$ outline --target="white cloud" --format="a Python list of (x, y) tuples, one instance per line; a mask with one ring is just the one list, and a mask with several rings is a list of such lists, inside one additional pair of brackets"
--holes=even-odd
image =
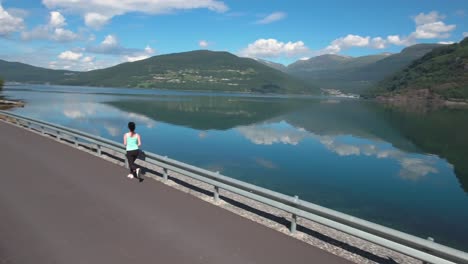
[(66, 26), (66, 21), (63, 15), (60, 13), (56, 11), (52, 11), (54, 12), (50, 12), (50, 18), (49, 25), (53, 26), (51, 27), (60, 28)]
[(442, 15), (435, 11), (431, 11), (433, 12), (427, 13), (429, 14), (421, 13), (414, 17), (414, 22), (415, 20), (416, 25), (421, 25), (433, 23), (444, 19), (446, 17)]
[(129, 62), (133, 62), (146, 59), (150, 57), (151, 56), (145, 55), (140, 55), (138, 56), (125, 56), (126, 61)]
[(380, 37), (375, 37), (374, 39), (373, 37), (370, 44), (372, 48), (379, 49), (383, 49), (387, 47), (387, 41), (384, 39)]
[(305, 46), (304, 42), (300, 41), (294, 42), (286, 42), (288, 43), (281, 42), (275, 39), (258, 39), (253, 43), (248, 45), (248, 47), (242, 50), (240, 53), (241, 56), (252, 57), (275, 57), (286, 56), (288, 57), (303, 56), (311, 53), (310, 49)]
[(453, 44), (456, 42), (450, 41), (442, 41), (438, 42), (438, 44), (442, 44), (447, 45)]
[(59, 8), (67, 11), (84, 15), (85, 23), (89, 26), (95, 28), (99, 28), (110, 20), (113, 16), (122, 15), (131, 12), (139, 12), (149, 14), (161, 14), (168, 13), (180, 10), (201, 9), (206, 9), (217, 12), (224, 12), (228, 10), (228, 8), (222, 1), (212, 0), (166, 0), (162, 1), (152, 0), (108, 0), (104, 1), (90, 0), (42, 0), (42, 3), (49, 8)]
[(442, 21), (438, 21), (436, 22), (428, 23), (426, 24), (418, 25), (415, 32), (413, 34), (414, 38), (419, 39), (427, 39), (442, 38), (446, 38), (450, 37), (450, 32), (454, 30), (456, 27), (456, 25), (447, 25), (443, 22)]
[(336, 39), (328, 46), (325, 49), (325, 53), (338, 53), (343, 50), (348, 48), (355, 47), (365, 47), (369, 46), (370, 42), (370, 37), (364, 37), (357, 35), (348, 34), (347, 36)]
[(86, 53), (87, 52), (98, 54), (113, 55), (121, 55), (124, 61), (128, 62), (132, 62), (145, 59), (151, 56), (156, 52), (153, 48), (148, 45), (143, 49), (127, 48), (121, 46), (118, 39), (116, 35), (107, 35), (104, 39), (99, 45), (95, 46), (90, 46), (85, 49)]
[(56, 29), (55, 29), (51, 37), (51, 39), (59, 42), (64, 42), (73, 41), (79, 38), (78, 34), (75, 33), (69, 30), (67, 30), (62, 28), (58, 28)]
[(90, 12), (92, 13), (86, 13), (84, 17), (85, 21), (85, 24), (90, 27), (95, 29), (99, 29), (109, 22), (108, 21), (112, 18), (111, 17), (96, 13)]
[(107, 35), (103, 41), (102, 40), (102, 45), (105, 46), (114, 47), (118, 45), (118, 41), (115, 35)]
[(136, 52), (132, 55), (129, 55), (125, 56), (125, 60), (128, 62), (132, 62), (146, 59), (148, 58), (155, 53), (155, 50), (148, 45), (147, 45), (143, 51), (141, 52)]
[(0, 1), (0, 36), (5, 36), (18, 31), (22, 30), (24, 27), (24, 21), (21, 17), (17, 16), (19, 17), (14, 16), (4, 9)]
[(390, 45), (407, 46), (416, 44), (418, 39), (441, 39), (450, 37), (450, 33), (456, 28), (456, 25), (446, 25), (442, 20), (446, 17), (435, 11), (426, 14), (422, 12), (413, 18), (416, 25), (415, 31), (405, 37), (398, 35), (390, 35), (385, 38), (380, 36), (371, 38), (370, 36), (365, 37), (357, 35), (348, 34), (347, 36), (336, 39), (329, 45), (325, 48), (318, 52), (319, 54), (330, 53), (338, 53), (352, 47), (362, 47), (378, 49), (382, 49), (386, 48)]
[(257, 21), (256, 23), (259, 24), (268, 24), (284, 19), (287, 15), (286, 13), (282, 12), (275, 12), (271, 14), (270, 14), (262, 19)]
[(468, 32), (464, 32), (462, 33), (463, 37), (468, 37)]
[(206, 48), (210, 45), (209, 44), (206, 40), (200, 40), (199, 42), (199, 46), (202, 48)]
[(37, 39), (50, 40), (60, 42), (67, 42), (74, 41), (80, 39), (80, 36), (70, 30), (63, 28), (67, 25), (65, 17), (59, 12), (55, 11), (50, 12), (49, 19), (49, 23), (46, 25), (40, 25), (36, 27), (30, 31), (25, 31), (21, 33), (22, 40), (33, 40)]
[(95, 57), (87, 56), (83, 58), (82, 61), (82, 62), (87, 63), (93, 62), (95, 59)]
[(390, 44), (401, 46), (407, 46), (412, 44), (412, 41), (408, 38), (403, 38), (398, 35), (391, 35), (387, 37), (387, 42)]
[(75, 61), (80, 59), (83, 55), (82, 53), (76, 53), (72, 51), (64, 51), (57, 57), (60, 59), (64, 60), (68, 60)]

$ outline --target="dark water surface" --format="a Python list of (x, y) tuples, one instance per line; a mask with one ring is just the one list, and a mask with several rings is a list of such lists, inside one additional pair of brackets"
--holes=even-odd
[(436, 241), (468, 252), (468, 111), (448, 109), (417, 113), (384, 107), (370, 102), (332, 98), (269, 97), (229, 94), (178, 92), (157, 90), (24, 85), (9, 85), (0, 94), (12, 99), (21, 99), (27, 101), (26, 108), (13, 109), (16, 113), (79, 129), (120, 142), (129, 120), (137, 122), (137, 131), (142, 135), (144, 149), (214, 171), (219, 171), (225, 175), (290, 195), (297, 195), (302, 199), (422, 237), (434, 237)]

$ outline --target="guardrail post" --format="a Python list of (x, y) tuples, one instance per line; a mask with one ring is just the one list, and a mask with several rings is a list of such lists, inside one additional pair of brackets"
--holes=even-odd
[(219, 195), (219, 188), (218, 186), (214, 186), (214, 190), (213, 194), (214, 196), (214, 200), (217, 204), (220, 200)]
[[(434, 238), (430, 237), (429, 237), (426, 239), (432, 242), (435, 242)], [(430, 262), (423, 261), (423, 264), (434, 264), (432, 263), (428, 263)], [(426, 252), (429, 253), (431, 252)]]
[(101, 156), (102, 152), (101, 150), (101, 146), (98, 144), (96, 144), (96, 150), (98, 155)]
[(128, 159), (126, 154), (125, 156), (125, 168), (129, 169), (129, 164)]
[[(297, 228), (297, 215), (293, 213), (291, 218), (290, 231), (293, 235), (296, 232)], [(295, 196), (294, 197), (294, 201), (297, 202), (299, 198), (297, 195)]]
[(78, 137), (74, 137), (74, 144), (77, 148), (79, 146), (78, 143)]
[(31, 129), (31, 123), (29, 122), (27, 122), (27, 128), (30, 129)]
[(56, 138), (59, 142), (61, 139), (60, 133), (61, 135), (60, 131), (55, 131), (58, 132), (56, 134)]
[(41, 126), (41, 134), (44, 135), (45, 134), (44, 127), (45, 126)]
[(163, 168), (163, 176), (164, 182), (167, 182), (168, 180), (168, 172), (167, 168)]

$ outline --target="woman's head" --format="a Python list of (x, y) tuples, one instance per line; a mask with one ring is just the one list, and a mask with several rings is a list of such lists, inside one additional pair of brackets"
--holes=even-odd
[(136, 131), (135, 130), (135, 126), (136, 127), (134, 122), (129, 122), (128, 125), (129, 130), (132, 132)]

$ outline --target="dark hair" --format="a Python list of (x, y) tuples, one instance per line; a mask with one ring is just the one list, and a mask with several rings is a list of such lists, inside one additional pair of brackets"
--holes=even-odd
[(136, 126), (134, 122), (129, 122), (128, 125), (129, 130), (132, 132), (134, 132)]

